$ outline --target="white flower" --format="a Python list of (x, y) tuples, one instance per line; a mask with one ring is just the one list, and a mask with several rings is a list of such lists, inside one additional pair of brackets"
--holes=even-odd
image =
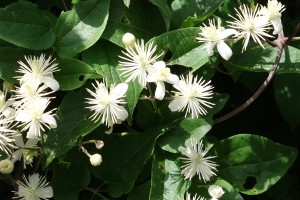
[(223, 188), (217, 185), (210, 185), (208, 189), (208, 192), (211, 197), (212, 197), (211, 200), (217, 200), (222, 197), (225, 192), (223, 191), (225, 190), (221, 189)]
[(122, 38), (122, 41), (125, 46), (128, 47), (134, 48), (135, 42), (135, 36), (133, 34), (129, 33), (125, 33)]
[(48, 184), (46, 181), (45, 177), (40, 177), (40, 175), (38, 174), (29, 175), (28, 180), (24, 175), (23, 178), (24, 182), (18, 181), (16, 182), (18, 186), (18, 191), (15, 191), (15, 195), (18, 196), (13, 198), (18, 198), (21, 200), (38, 200), (42, 199), (47, 200), (53, 197), (53, 190), (51, 186), (48, 186)]
[(19, 88), (18, 86), (16, 90), (14, 90), (15, 94), (10, 98), (13, 100), (14, 100), (13, 106), (18, 109), (26, 106), (27, 104), (31, 104), (34, 100), (39, 98), (46, 97), (47, 95), (53, 93), (51, 92), (45, 92), (45, 89), (48, 87), (43, 84), (43, 85), (36, 84), (32, 84), (35, 82), (24, 82)]
[(91, 118), (96, 121), (100, 120), (104, 124), (109, 127), (111, 127), (115, 124), (125, 120), (128, 116), (128, 112), (126, 110), (123, 106), (125, 103), (124, 98), (128, 88), (128, 85), (125, 83), (121, 83), (115, 86), (111, 85), (109, 91), (105, 81), (100, 83), (96, 80), (96, 85), (93, 84), (93, 86), (96, 91), (94, 92), (89, 89), (86, 90), (94, 97), (92, 98), (86, 98), (88, 101), (85, 103), (92, 105), (87, 107), (89, 109), (94, 112)]
[(27, 133), (27, 138), (36, 138), (41, 136), (41, 131), (45, 131), (44, 127), (48, 128), (48, 129), (57, 127), (56, 121), (54, 117), (51, 113), (53, 110), (46, 112), (45, 111), (50, 102), (48, 98), (38, 98), (33, 101), (21, 110), (16, 113), (16, 115), (15, 120), (22, 123), (18, 126), (22, 128), (23, 126), (22, 131), (28, 130)]
[(13, 171), (14, 167), (14, 163), (10, 160), (8, 159), (4, 159), (6, 160), (1, 160), (0, 163), (0, 172), (4, 174), (9, 174)]
[(203, 180), (205, 182), (210, 180), (212, 176), (216, 175), (214, 171), (217, 171), (216, 167), (217, 165), (216, 163), (210, 160), (210, 159), (215, 157), (216, 156), (211, 156), (205, 157), (208, 152), (212, 146), (208, 147), (204, 151), (203, 148), (202, 140), (193, 145), (189, 145), (181, 151), (182, 154), (187, 157), (181, 158), (185, 164), (181, 167), (184, 168), (181, 172), (185, 177), (185, 179), (187, 179), (191, 180), (196, 174), (199, 176), (199, 180)]
[(14, 130), (11, 130), (11, 126), (13, 121), (13, 118), (7, 118), (4, 116), (2, 112), (0, 112), (0, 150), (6, 153), (6, 154), (10, 154), (12, 148), (16, 148), (13, 144), (14, 141), (13, 136), (17, 134), (16, 133)]
[(124, 72), (120, 74), (128, 77), (126, 81), (127, 82), (132, 81), (136, 79), (137, 78), (138, 79), (138, 83), (144, 88), (146, 87), (147, 79), (147, 74), (151, 68), (153, 63), (157, 62), (155, 61), (162, 55), (156, 55), (154, 54), (156, 50), (156, 46), (153, 46), (153, 43), (149, 43), (151, 44), (145, 46), (144, 42), (143, 40), (139, 41), (137, 40), (134, 45), (134, 48), (130, 47), (126, 47), (126, 52), (123, 52), (124, 56), (118, 56), (124, 60), (119, 62), (119, 64), (123, 67), (119, 69)]
[(185, 200), (204, 200), (204, 197), (197, 196), (197, 194), (195, 194), (192, 198), (191, 195), (188, 193), (186, 193), (186, 197)]
[(153, 68), (147, 77), (147, 81), (150, 82), (154, 82), (158, 85), (157, 86), (155, 93), (155, 98), (161, 100), (164, 98), (165, 94), (165, 86), (164, 82), (167, 82), (171, 84), (178, 84), (179, 80), (178, 76), (170, 73), (170, 68), (166, 67), (166, 66), (165, 62), (161, 61), (157, 61), (159, 62), (154, 63)]
[(203, 27), (200, 27), (201, 31), (199, 34), (200, 36), (195, 38), (200, 42), (205, 42), (205, 47), (209, 56), (213, 56), (213, 49), (216, 45), (218, 50), (218, 51), (222, 57), (226, 60), (230, 60), (229, 59), (232, 55), (232, 51), (228, 45), (224, 42), (224, 38), (225, 39), (231, 35), (236, 34), (237, 34), (237, 31), (233, 29), (225, 29), (225, 28), (221, 26), (221, 21), (222, 20), (218, 19), (218, 25), (216, 28), (215, 20), (213, 19), (209, 21), (209, 26), (204, 25)]
[(242, 51), (242, 52), (247, 49), (246, 48), (250, 39), (250, 37), (257, 43), (258, 43), (264, 48), (263, 43), (262, 45), (261, 38), (264, 42), (265, 41), (264, 37), (273, 37), (266, 32), (270, 29), (268, 27), (270, 23), (269, 22), (265, 17), (261, 16), (259, 16), (258, 11), (258, 6), (257, 4), (254, 10), (253, 10), (244, 4), (239, 7), (240, 11), (239, 12), (236, 8), (237, 16), (238, 18), (231, 16), (234, 20), (235, 21), (230, 21), (228, 22), (230, 27), (238, 30), (239, 31), (237, 35), (236, 36), (238, 40), (242, 38), (244, 43)]
[(25, 144), (24, 143), (22, 135), (21, 134), (19, 135), (14, 136), (14, 142), (17, 147), (19, 147), (19, 149), (15, 151), (12, 155), (12, 161), (15, 162), (18, 160), (20, 160), (23, 155), (23, 163), (25, 169), (26, 167), (26, 165), (31, 163), (33, 161), (33, 157), (37, 155), (37, 152), (33, 149), (35, 148), (38, 141), (38, 139), (36, 138), (31, 139), (31, 138), (27, 140)]
[(32, 82), (32, 84), (38, 84), (43, 83), (54, 91), (57, 91), (59, 88), (59, 83), (54, 79), (53, 74), (54, 72), (59, 71), (59, 70), (56, 63), (52, 63), (56, 60), (51, 60), (51, 56), (49, 56), (46, 60), (44, 54), (42, 54), (39, 58), (35, 56), (32, 58), (31, 56), (27, 57), (25, 55), (25, 59), (27, 62), (28, 66), (24, 63), (21, 61), (17, 62), (20, 64), (20, 69), (16, 71), (23, 74), (23, 75), (19, 77), (17, 77), (19, 80), (21, 85), (22, 84), (26, 82)]
[(99, 154), (94, 154), (90, 156), (90, 163), (94, 166), (99, 166), (102, 162), (102, 156)]
[(206, 107), (210, 108), (215, 104), (210, 102), (206, 99), (211, 99), (213, 94), (212, 90), (213, 86), (209, 85), (210, 81), (206, 82), (200, 78), (200, 80), (197, 80), (197, 77), (193, 77), (193, 76), (190, 72), (186, 78), (185, 80), (182, 76), (182, 79), (184, 79), (179, 81), (178, 85), (173, 85), (176, 90), (177, 88), (178, 92), (174, 92), (175, 94), (174, 99), (169, 105), (170, 110), (173, 111), (181, 111), (186, 109), (186, 113), (185, 115), (186, 117), (187, 113), (191, 113), (191, 117), (194, 118), (198, 118), (198, 115), (205, 115), (207, 112), (205, 108)]
[(270, 21), (273, 26), (274, 30), (273, 34), (277, 34), (282, 31), (283, 28), (281, 20), (281, 13), (285, 10), (285, 6), (276, 0), (268, 0), (268, 2), (267, 7), (263, 6), (262, 6), (260, 11), (258, 12), (261, 14), (266, 17)]

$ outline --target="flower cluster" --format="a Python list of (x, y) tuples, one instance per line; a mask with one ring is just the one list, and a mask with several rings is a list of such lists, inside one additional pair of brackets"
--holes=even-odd
[[(33, 159), (37, 154), (37, 149), (36, 145), (44, 132), (46, 128), (51, 129), (57, 127), (53, 112), (55, 109), (48, 111), (48, 107), (53, 97), (48, 96), (59, 89), (59, 83), (55, 79), (53, 73), (59, 70), (56, 63), (50, 57), (46, 58), (43, 54), (41, 56), (25, 57), (26, 63), (19, 61), (20, 66), (17, 71), (20, 75), (15, 78), (19, 81), (19, 85), (14, 89), (9, 90), (10, 98), (7, 99), (8, 93), (6, 87), (10, 85), (9, 83), (4, 83), (4, 90), (0, 92), (0, 150), (5, 153), (7, 157), (3, 160), (0, 160), (0, 172), (7, 174), (13, 172), (14, 167), (14, 163), (22, 159), (23, 167), (32, 163)], [(17, 180), (18, 190), (15, 192), (16, 198), (25, 199), (47, 199), (53, 197), (52, 186), (47, 186), (45, 178), (40, 178), (39, 174), (34, 174), (27, 179), (24, 177), (25, 183)], [(24, 141), (25, 135), (28, 140)]]
[(221, 21), (219, 18), (217, 27), (214, 19), (209, 21), (209, 26), (203, 25), (205, 26), (200, 27), (201, 32), (199, 33), (199, 37), (195, 38), (200, 42), (205, 42), (205, 47), (209, 56), (213, 55), (213, 48), (217, 46), (218, 51), (223, 58), (227, 60), (232, 56), (232, 52), (230, 48), (224, 41), (228, 37), (233, 35), (234, 41), (239, 41), (237, 40), (243, 39), (243, 45), (242, 52), (246, 50), (248, 44), (251, 38), (263, 48), (265, 48), (261, 41), (265, 41), (269, 36), (269, 38), (274, 37), (267, 32), (271, 29), (270, 25), (272, 25), (274, 30), (273, 33), (275, 35), (279, 34), (283, 29), (281, 21), (281, 13), (286, 9), (283, 5), (276, 0), (268, 0), (267, 7), (260, 5), (256, 5), (254, 9), (250, 8), (249, 6), (244, 4), (240, 5), (239, 9), (235, 8), (236, 16), (230, 16), (234, 21), (228, 21), (228, 26), (232, 29), (226, 29), (221, 26)]

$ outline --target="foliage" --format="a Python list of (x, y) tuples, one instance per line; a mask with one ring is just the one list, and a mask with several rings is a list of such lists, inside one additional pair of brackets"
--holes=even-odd
[[(209, 26), (212, 19), (222, 19), (222, 26), (232, 19), (229, 15), (234, 15), (234, 7), (238, 7), (239, 1), (250, 6), (249, 1), (216, 0), (211, 2), (202, 0), (57, 0), (16, 1), (0, 1), (0, 74), (1, 82), (7, 90), (13, 85), (15, 89), (7, 92), (7, 98), (20, 88), (19, 78), (21, 62), (25, 63), (24, 56), (39, 56), (43, 54), (54, 57), (58, 70), (52, 74), (59, 84), (59, 90), (49, 92), (51, 102), (48, 109), (55, 113), (57, 128), (44, 127), (33, 162), (24, 169), (23, 160), (15, 162), (15, 171), (10, 174), (0, 173), (0, 199), (12, 199), (14, 180), (21, 180), (23, 174), (27, 175), (38, 172), (46, 176), (53, 189), (54, 199), (70, 200), (77, 199), (137, 199), (185, 199), (187, 193), (198, 194), (207, 199), (211, 198), (208, 189), (210, 185), (217, 185), (222, 187), (225, 193), (220, 199), (298, 199), (299, 189), (294, 185), (299, 185), (298, 172), (299, 163), (298, 152), (300, 113), (299, 99), (300, 46), (296, 36), (290, 44), (284, 46), (278, 68), (273, 68), (279, 49), (270, 45), (277, 35), (261, 45), (253, 40), (249, 42), (246, 51), (242, 51), (242, 40), (234, 40), (234, 33), (226, 43), (233, 53), (229, 59), (224, 58), (219, 49), (212, 56), (204, 44), (198, 39), (200, 31)], [(176, 100), (180, 92), (170, 81), (164, 85), (166, 92), (162, 100), (155, 99), (154, 93), (159, 83), (148, 82), (145, 88), (136, 80), (128, 80), (123, 70), (122, 60), (129, 48), (122, 39), (126, 32), (132, 33), (138, 41), (144, 40), (146, 47), (152, 46), (156, 47), (154, 54), (159, 55), (156, 61), (163, 61), (173, 74), (178, 76), (181, 81), (191, 75), (203, 81), (200, 85), (205, 91), (207, 84), (214, 86), (204, 92), (208, 97), (201, 100), (212, 103), (202, 107), (206, 112), (199, 111), (196, 118), (184, 109), (171, 110), (170, 102)], [(88, 108), (87, 100), (92, 98), (92, 93), (95, 89), (95, 80), (107, 84), (110, 92), (121, 84), (127, 82), (128, 91), (116, 91), (127, 104), (121, 104), (127, 112), (126, 120), (119, 118), (110, 125), (108, 121), (93, 120), (94, 110)], [(217, 165), (215, 173), (208, 181), (199, 180), (198, 175), (194, 176), (191, 180), (183, 175), (184, 161), (183, 151), (197, 141), (203, 141), (204, 149), (210, 150), (204, 157), (210, 156)], [(300, 18), (296, 8), (290, 3), (282, 1), (286, 8), (282, 15), (283, 27), (288, 38)], [(242, 112), (238, 107), (256, 92), (268, 75), (275, 73), (275, 79), (270, 84), (265, 91), (252, 99), (258, 101)], [(13, 159), (1, 146), (2, 127), (0, 127), (0, 160)], [(102, 158), (99, 166), (92, 166), (89, 160), (92, 154), (101, 154)], [(239, 110), (234, 117), (223, 120), (223, 116), (233, 110)], [(13, 125), (26, 137), (22, 124)], [(104, 142), (103, 148), (95, 148), (94, 142)], [(5, 112), (0, 99), (0, 113)], [(272, 35), (273, 29), (269, 28), (268, 33)], [(295, 15), (288, 14), (295, 10)]]

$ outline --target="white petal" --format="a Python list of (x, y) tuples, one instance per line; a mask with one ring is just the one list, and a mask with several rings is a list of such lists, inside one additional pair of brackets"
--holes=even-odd
[(232, 51), (228, 45), (223, 41), (219, 41), (217, 45), (218, 52), (219, 52), (222, 57), (226, 60), (230, 60), (229, 59), (232, 55)]
[(15, 139), (14, 143), (16, 144), (16, 146), (20, 147), (24, 147), (24, 143), (23, 138), (21, 134), (17, 134), (19, 135), (14, 135), (14, 141)]
[(169, 78), (165, 81), (171, 84), (176, 85), (179, 83), (179, 77), (177, 75), (171, 74), (167, 77)]
[(153, 65), (153, 66), (157, 72), (158, 71), (159, 71), (167, 67), (166, 66), (166, 65), (164, 61), (157, 61), (159, 62), (155, 62)]
[(162, 100), (164, 98), (165, 94), (165, 86), (163, 81), (159, 81), (158, 80), (156, 89), (155, 94), (155, 98), (159, 100)]
[(213, 49), (215, 45), (215, 43), (209, 42), (207, 42), (205, 48), (206, 46), (206, 50), (209, 56), (212, 56), (213, 54)]
[(147, 76), (147, 82), (156, 82), (157, 80), (157, 75), (154, 73), (149, 73)]
[(31, 119), (27, 112), (23, 110), (22, 110), (18, 112), (17, 113), (15, 119), (17, 121), (26, 122), (31, 120)]
[(57, 91), (59, 88), (59, 84), (54, 78), (49, 76), (45, 76), (44, 78), (43, 76), (42, 82), (54, 91)]
[(126, 83), (121, 83), (117, 85), (110, 91), (110, 97), (114, 98), (112, 99), (117, 99), (124, 96), (128, 89), (128, 84)]
[(225, 29), (225, 30), (221, 32), (221, 38), (220, 39), (222, 40), (226, 38), (231, 35), (234, 35), (238, 33), (235, 29)]
[(117, 113), (118, 120), (119, 119), (123, 121), (126, 120), (128, 116), (128, 112), (126, 111), (127, 110), (122, 107), (120, 107), (120, 109)]
[(281, 19), (280, 18), (276, 20), (272, 20), (271, 23), (272, 24), (274, 29), (273, 33), (274, 35), (277, 34), (283, 30), (283, 25), (282, 27)]
[(43, 114), (41, 117), (41, 122), (48, 124), (50, 124), (48, 125), (52, 128), (56, 128), (57, 126), (57, 124), (55, 118), (51, 115), (47, 114)]
[(51, 186), (46, 186), (48, 187), (41, 188), (37, 190), (37, 195), (42, 198), (44, 199), (53, 197), (53, 190)]
[(169, 107), (172, 112), (177, 111), (181, 109), (185, 106), (185, 104), (182, 98), (180, 97), (178, 97), (172, 101), (169, 105), (168, 107)]

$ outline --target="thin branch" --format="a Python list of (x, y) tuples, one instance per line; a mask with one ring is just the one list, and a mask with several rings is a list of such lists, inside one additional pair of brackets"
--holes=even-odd
[(272, 69), (269, 73), (267, 78), (266, 79), (257, 91), (243, 104), (231, 112), (221, 117), (214, 120), (215, 125), (216, 124), (226, 120), (232, 117), (242, 111), (254, 102), (258, 97), (266, 88), (269, 84), (274, 76), (275, 73), (279, 66), (279, 64), (282, 54), (284, 46), (286, 45), (288, 40), (285, 39), (283, 32), (282, 32), (278, 34), (278, 38), (275, 41), (271, 42), (273, 44), (277, 46), (278, 52), (277, 50), (277, 55)]

